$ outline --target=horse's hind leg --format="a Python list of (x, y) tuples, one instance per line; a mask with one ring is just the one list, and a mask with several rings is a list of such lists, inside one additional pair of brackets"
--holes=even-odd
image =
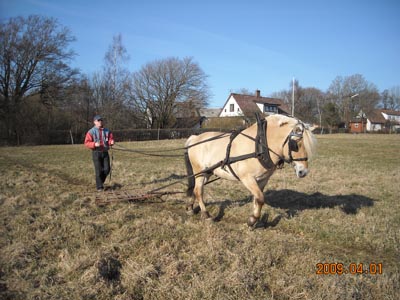
[(242, 182), (248, 190), (252, 193), (253, 197), (253, 214), (249, 217), (248, 222), (248, 226), (253, 226), (259, 219), (261, 215), (261, 211), (262, 207), (264, 204), (264, 197), (263, 192), (260, 188), (257, 182), (254, 178), (248, 177), (250, 178), (246, 178), (242, 179)]
[(197, 176), (195, 180), (194, 196), (198, 203), (200, 207), (201, 211), (201, 217), (204, 219), (209, 219), (211, 218), (209, 214), (206, 209), (203, 199), (204, 185), (207, 180), (207, 177), (205, 176)]

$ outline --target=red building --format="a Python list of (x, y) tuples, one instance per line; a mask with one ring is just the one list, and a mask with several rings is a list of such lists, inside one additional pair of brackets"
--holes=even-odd
[(366, 128), (366, 126), (367, 120), (364, 118), (355, 118), (349, 122), (349, 127), (350, 133), (361, 133), (365, 132)]

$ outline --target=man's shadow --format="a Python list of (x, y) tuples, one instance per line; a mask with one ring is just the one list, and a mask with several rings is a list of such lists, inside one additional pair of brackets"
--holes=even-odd
[[(271, 190), (264, 193), (266, 204), (272, 207), (286, 210), (285, 212), (285, 216), (277, 216), (270, 222), (268, 222), (268, 216), (265, 212), (260, 219), (256, 227), (274, 227), (278, 224), (282, 217), (291, 218), (296, 216), (300, 212), (304, 210), (326, 208), (340, 207), (341, 210), (347, 214), (356, 214), (360, 208), (374, 206), (374, 200), (366, 196), (354, 194), (344, 195), (325, 195), (319, 192), (311, 194), (302, 193), (292, 190), (285, 189), (283, 190)], [(242, 206), (246, 204), (250, 201), (248, 198), (236, 201), (225, 200), (217, 204), (219, 205), (219, 210), (218, 214), (214, 219), (215, 222), (220, 222), (223, 218), (225, 209), (229, 206), (233, 205)]]

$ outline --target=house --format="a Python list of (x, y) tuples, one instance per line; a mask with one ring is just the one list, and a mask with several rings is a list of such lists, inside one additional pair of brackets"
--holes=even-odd
[(386, 120), (382, 114), (380, 110), (374, 110), (369, 113), (366, 119), (366, 130), (369, 132), (373, 132), (382, 131), (385, 127)]
[(221, 108), (203, 108), (199, 109), (200, 116), (208, 118), (211, 118), (218, 117), (221, 111)]
[(226, 117), (243, 116), (247, 117), (252, 118), (256, 112), (259, 112), (267, 114), (289, 114), (289, 109), (284, 102), (280, 99), (275, 98), (263, 97), (260, 94), (260, 90), (257, 90), (255, 95), (248, 95), (233, 93), (230, 94), (223, 107), (218, 117)]
[(366, 121), (365, 119), (360, 117), (357, 117), (349, 121), (349, 129), (350, 133), (361, 133), (365, 132), (366, 128)]
[(392, 131), (399, 132), (400, 132), (400, 111), (382, 109), (381, 112), (386, 121), (385, 125), (388, 127), (389, 131), (394, 130)]
[(373, 132), (379, 132), (383, 131), (387, 132), (396, 131), (400, 131), (400, 111), (388, 110), (381, 109), (377, 109), (368, 113), (368, 115), (362, 112), (355, 118), (351, 120), (349, 124), (350, 133)]

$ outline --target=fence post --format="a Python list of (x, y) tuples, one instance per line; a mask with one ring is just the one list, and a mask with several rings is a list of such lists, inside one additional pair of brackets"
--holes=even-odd
[(69, 131), (71, 139), (71, 143), (73, 146), (74, 142), (73, 135), (72, 136), (72, 132), (70, 129)]

